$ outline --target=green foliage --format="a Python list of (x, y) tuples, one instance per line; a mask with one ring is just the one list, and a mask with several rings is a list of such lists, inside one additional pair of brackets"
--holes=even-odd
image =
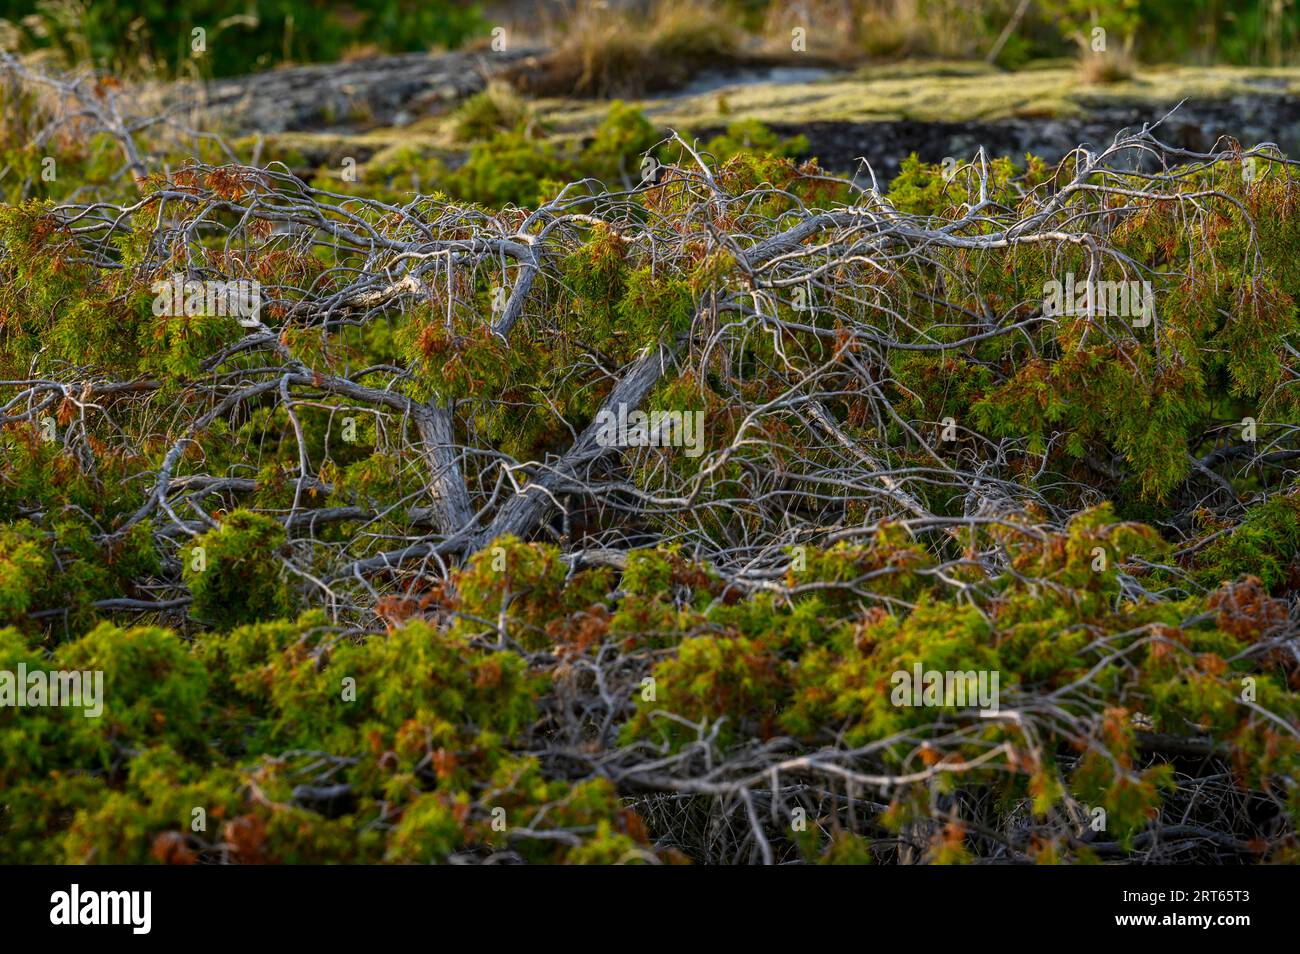
[(454, 114), (454, 133), (459, 140), (469, 142), (489, 139), (496, 134), (517, 131), (527, 134), (532, 118), (531, 110), (513, 87), (503, 83), (490, 83), (483, 91), (468, 98), (458, 106)]
[[(791, 158), (805, 147), (743, 123), (707, 146), (720, 160), (712, 196), (668, 145), (664, 178), (617, 199), (587, 181), (569, 213), (535, 217), (421, 198), (401, 217), (391, 206), (433, 181), (466, 202), (531, 207), (571, 177), (591, 174), (612, 190), (635, 183), (657, 130), (636, 108), (616, 103), (590, 144), (538, 136), (489, 97), (459, 116), (473, 153), (455, 173), (414, 148), (376, 155), (332, 221), (365, 223), (365, 241), (293, 245), (270, 228), (173, 247), (154, 231), (161, 195), (207, 195), (202, 213), (168, 199), (179, 224), (232, 227), (249, 182), (192, 166), (146, 183), (143, 204), (90, 256), (42, 200), (0, 206), (0, 378), (30, 395), (6, 406), (0, 463), (0, 670), (101, 669), (108, 689), (101, 719), (63, 708), (0, 709), (0, 861), (433, 862), (509, 850), (530, 861), (673, 860), (660, 799), (677, 771), (747, 779), (777, 759), (810, 799), (818, 757), (888, 781), (856, 820), (775, 838), (781, 857), (840, 863), (895, 858), (903, 841), (931, 862), (980, 860), (988, 846), (949, 817), (951, 805), (978, 806), (1058, 834), (1013, 850), (1043, 862), (1128, 853), (1151, 822), (1186, 811), (1188, 765), (1169, 770), (1151, 737), (1208, 739), (1207, 771), (1296, 808), (1296, 667), (1277, 639), (1294, 612), (1300, 516), (1289, 466), (1296, 416), (1297, 185), (1283, 168), (1248, 183), (1232, 169), (1182, 169), (1166, 186), (1196, 194), (1198, 205), (1080, 192), (1059, 215), (1106, 221), (1106, 280), (1148, 268), (1161, 309), (1156, 323), (1041, 313), (1045, 282), (1094, 264), (1079, 243), (946, 241), (988, 234), (1070, 181), (1071, 170), (993, 160), (985, 217), (961, 221), (979, 195), (973, 172), (908, 161), (890, 189), (893, 220), (942, 238), (912, 257), (870, 247), (881, 206)], [(537, 483), (608, 398), (616, 374), (657, 341), (681, 344), (641, 407), (705, 413), (704, 457), (649, 447), (582, 458), (580, 480), (603, 488)], [(499, 513), (515, 491), (547, 493), (559, 514), (527, 540), (503, 537), (472, 553), (441, 549), (438, 449), (420, 413), (446, 412), (474, 507)], [(264, 337), (225, 319), (164, 320), (149, 308), (149, 281), (185, 254), (207, 275), (255, 275), (275, 290)], [(949, 692), (921, 707), (895, 701), (893, 680), (915, 668), (998, 673), (1006, 718), (983, 719)], [(409, 242), (397, 261), (424, 266), (418, 294), (371, 307), (330, 299), (341, 280)], [(861, 253), (828, 259), (820, 232), (757, 267), (750, 252), (811, 212), (838, 203)], [(497, 240), (535, 243), (543, 266), (508, 341), (485, 327), (524, 269), (495, 251)], [(1073, 838), (1079, 804), (1106, 808), (1112, 827), (1103, 851)], [(1254, 453), (1234, 436), (1250, 415), (1276, 458), (1249, 472), (1220, 465)], [(674, 817), (697, 817), (737, 800), (678, 791)], [(801, 307), (783, 268), (799, 260), (816, 270)], [(459, 259), (451, 270), (423, 250), (433, 223)], [(661, 543), (611, 556), (583, 535)], [(846, 455), (862, 453), (874, 477), (844, 479)], [(948, 416), (961, 423), (956, 440), (928, 440)], [(90, 177), (98, 146), (89, 144), (74, 168)], [(151, 497), (168, 459), (166, 508)], [(194, 807), (207, 810), (210, 831), (189, 828)], [(424, 564), (386, 562), (398, 545)], [(294, 311), (309, 288), (322, 308)]]
[(585, 609), (602, 598), (611, 586), (608, 572), (600, 570), (582, 571), (569, 578), (568, 568), (555, 547), (541, 544), (525, 544), (515, 538), (502, 537), (475, 555), (457, 578), (457, 631), (466, 634), (482, 630), (484, 624), (498, 629), (503, 622), (508, 626), (508, 636), (528, 649), (549, 647), (558, 635), (565, 616)]
[(730, 123), (725, 133), (709, 140), (705, 148), (719, 164), (740, 155), (752, 155), (782, 157), (793, 157), (806, 154), (809, 148), (809, 142), (806, 136), (798, 135), (784, 139), (757, 120), (747, 119)]
[(608, 226), (602, 224), (593, 228), (591, 238), (563, 262), (563, 280), (572, 293), (575, 309), (575, 331), (579, 328), (588, 330), (595, 340), (611, 340), (617, 331), (618, 303), (625, 293), (627, 273), (625, 249), (616, 232)]
[[(935, 734), (920, 752), (904, 735), (930, 732), (937, 715), (959, 720), (963, 711), (950, 697), (937, 710), (892, 704), (893, 674), (914, 668), (998, 672), (1004, 706), (1021, 691), (1062, 689), (1092, 668), (1100, 694), (1061, 697), (1078, 725), (1094, 725), (1083, 756), (1073, 767), (1032, 760), (964, 772), (963, 787), (999, 798), (1030, 796), (1040, 817), (1057, 810), (1065, 793), (1107, 810), (1111, 835), (1127, 845), (1159, 810), (1172, 785), (1168, 766), (1138, 766), (1138, 738), (1116, 697), (1140, 696), (1152, 730), (1171, 732), (1190, 719), (1242, 747), (1243, 782), (1254, 785), (1300, 757), (1293, 739), (1255, 727), (1237, 699), (1239, 674), (1256, 672), (1263, 702), (1275, 711), (1300, 713), (1300, 701), (1274, 675), (1241, 658), (1244, 635), (1207, 625), (1201, 603), (1117, 603), (1118, 567), (1138, 555), (1160, 560), (1162, 545), (1147, 527), (1122, 523), (1104, 507), (1077, 517), (1067, 534), (1043, 536), (996, 528), (1015, 572), (984, 583), (988, 595), (965, 605), (937, 595), (925, 581), (926, 557), (901, 533), (887, 532), (865, 549), (811, 550), (791, 581), (816, 587), (786, 603), (763, 597), (729, 601), (718, 577), (672, 550), (633, 552), (617, 583), (606, 569), (570, 574), (555, 548), (503, 538), (477, 555), (457, 577), (444, 624), (412, 621), (365, 640), (341, 639), (322, 614), (216, 630), (189, 645), (163, 629), (104, 626), (59, 647), (51, 660), (16, 630), (0, 630), (0, 670), (62, 668), (105, 672), (104, 715), (90, 720), (77, 709), (0, 710), (0, 821), (4, 860), (187, 861), (208, 850), (187, 832), (192, 809), (201, 805), (240, 861), (438, 861), (460, 851), (510, 846), (532, 859), (589, 863), (637, 860), (648, 850), (608, 781), (563, 782), (511, 750), (530, 731), (551, 682), (516, 653), (496, 648), (498, 637), (572, 657), (596, 652), (606, 633), (646, 648), (654, 695), (642, 698), (622, 729), (626, 741), (661, 740), (678, 749), (708, 735), (723, 749), (781, 735), (816, 744), (874, 745), (885, 766), (902, 772), (979, 755), (987, 746), (1019, 739), (1015, 722), (989, 721), (982, 740), (950, 743)], [(299, 802), (290, 751), (345, 756), (346, 802), (334, 811)], [(503, 836), (493, 818), (532, 818), (543, 804), (547, 826), (588, 832), (575, 845)], [(799, 849), (827, 863), (869, 861), (871, 838), (807, 836)], [(928, 801), (906, 790), (867, 825), (882, 836), (928, 817)], [(949, 831), (933, 848), (932, 861), (963, 861), (968, 850), (959, 831)], [(256, 533), (258, 522), (232, 514), (217, 552)], [(834, 604), (867, 574), (880, 590), (868, 605)], [(1125, 654), (1107, 661), (1095, 655), (1102, 636)], [(1280, 528), (1290, 498), (1279, 498), (1266, 524)], [(370, 822), (395, 810), (395, 824), (378, 829)], [(1112, 557), (1099, 571), (1096, 547)]]
[(194, 538), (190, 547), (181, 549), (187, 560), (184, 570), (185, 580), (193, 595), (192, 614), (222, 629), (288, 614), (294, 601), (275, 554), (285, 543), (284, 527), (271, 518), (243, 510), (236, 510), (225, 517), (220, 527)]
[(508, 204), (532, 206), (557, 194), (563, 183), (582, 178), (597, 179), (611, 188), (629, 188), (641, 179), (640, 159), (660, 138), (639, 108), (614, 100), (591, 141), (579, 151), (574, 145), (537, 137), (527, 127), (526, 110), (510, 95), (491, 88), (462, 105), (455, 124), (460, 138), (484, 140), (475, 144), (465, 164), (445, 178), (445, 189), (457, 198), (496, 207)]
[(596, 129), (594, 137), (584, 150), (583, 161), (587, 173), (611, 185), (625, 181), (635, 183), (640, 177), (640, 157), (651, 150), (661, 137), (654, 126), (638, 107), (616, 100), (610, 104), (608, 113)]
[[(978, 199), (978, 170), (967, 163), (949, 165), (924, 163), (912, 152), (900, 165), (899, 173), (890, 184), (889, 199), (901, 211), (919, 215), (936, 215)], [(1045, 164), (1037, 157), (1027, 154), (1022, 183), (1013, 182), (1020, 171), (1009, 158), (995, 158), (989, 165), (989, 199), (1013, 206), (1018, 200), (1015, 185), (1034, 186), (1044, 178)]]
[[(72, 65), (86, 61), (120, 72), (136, 72), (151, 64), (177, 74), (195, 67), (212, 75), (232, 75), (291, 62), (335, 60), (354, 44), (371, 44), (390, 52), (416, 51), (435, 46), (456, 46), (485, 28), (479, 7), (440, 0), (432, 3), (403, 0), (355, 0), (346, 11), (314, 0), (261, 0), (252, 6), (232, 0), (199, 0), (179, 10), (170, 4), (140, 0), (111, 4), (59, 4), (8, 0), (0, 5), (0, 19), (9, 21), (27, 47), (54, 50)], [(207, 51), (196, 54), (192, 47), (192, 29), (204, 28)]]
[[(601, 781), (571, 785), (543, 778), (536, 763), (510, 754), (511, 741), (533, 720), (535, 682), (515, 655), (485, 651), (418, 622), (379, 638), (329, 647), (323, 617), (312, 614), (297, 622), (259, 623), (211, 636), (190, 647), (163, 629), (102, 627), (58, 649), (53, 665), (102, 671), (105, 675), (103, 717), (88, 720), (79, 709), (0, 710), (1, 860), (126, 863), (195, 861), (210, 839), (223, 838), (240, 862), (368, 861), (429, 862), (474, 845), (506, 845), (476, 793), (480, 780), (495, 790), (491, 800), (520, 825), (548, 801), (557, 802), (546, 825), (593, 830), (572, 860), (618, 860), (641, 849), (626, 833), (613, 788)], [(293, 758), (259, 759), (299, 745), (318, 753), (336, 753), (352, 764), (345, 777), (353, 792), (346, 816), (332, 818), (294, 803)], [(0, 668), (39, 667), (41, 657), (13, 630), (0, 630)], [(544, 840), (514, 845), (532, 860), (563, 860), (566, 849)], [(202, 808), (211, 829), (207, 835), (190, 833), (194, 808)], [(397, 810), (397, 822), (380, 835), (377, 818)], [(350, 679), (356, 696), (343, 691)]]
[(49, 563), (42, 536), (26, 521), (0, 528), (0, 623), (16, 625), (24, 621), (26, 612), (31, 608), (49, 569)]
[[(1166, 548), (1148, 527), (1116, 522), (1107, 507), (1078, 516), (1067, 534), (1045, 538), (1008, 532), (1000, 540), (1013, 554), (1014, 574), (995, 581), (991, 599), (967, 606), (923, 594), (914, 609), (886, 611), (887, 599), (847, 620), (841, 610), (822, 623), (827, 608), (821, 595), (804, 596), (786, 609), (758, 599), (730, 606), (714, 603), (703, 613), (660, 614), (653, 626), (681, 633), (674, 652), (653, 668), (655, 697), (642, 702), (624, 736), (660, 739), (679, 749), (714, 731), (721, 746), (782, 733), (814, 745), (836, 739), (849, 747), (875, 745), (890, 766), (905, 773), (947, 759), (972, 758), (982, 747), (951, 749), (935, 740), (918, 765), (914, 733), (925, 733), (941, 713), (960, 720), (961, 710), (950, 696), (937, 709), (899, 706), (890, 699), (893, 676), (921, 664), (927, 670), (998, 673), (1004, 706), (1020, 692), (1060, 690), (1091, 668), (1105, 696), (1070, 701), (1071, 710), (1095, 721), (1094, 746), (1072, 771), (1052, 764), (1023, 763), (1019, 780), (996, 772), (966, 771), (963, 786), (986, 785), (1005, 794), (1032, 792), (1037, 815), (1048, 815), (1067, 793), (1108, 810), (1110, 830), (1124, 845), (1150, 821), (1173, 786), (1168, 765), (1137, 769), (1138, 741), (1127, 711), (1104, 701), (1136, 692), (1154, 731), (1175, 733), (1190, 719), (1220, 737), (1235, 736), (1251, 753), (1275, 767), (1275, 745), (1288, 750), (1282, 761), (1300, 757), (1300, 749), (1276, 734), (1244, 729), (1250, 715), (1239, 703), (1241, 664), (1228, 668), (1222, 660), (1242, 655), (1241, 617), (1233, 616), (1232, 633), (1200, 625), (1181, 629), (1206, 605), (1223, 606), (1220, 594), (1201, 604), (1118, 603), (1118, 567), (1137, 557), (1158, 561)], [(666, 600), (683, 572), (661, 558), (638, 553), (625, 571), (625, 603), (638, 603), (653, 593)], [(797, 580), (847, 583), (857, 571), (843, 566), (843, 555), (815, 551)], [(928, 815), (929, 807), (899, 798), (879, 822), (888, 830)], [(1257, 675), (1270, 706), (1295, 709), (1294, 693), (1284, 702), (1274, 673)], [(1113, 640), (1125, 655), (1106, 662), (1095, 657), (1099, 639)], [(990, 744), (1007, 737), (1003, 724), (991, 720), (983, 737)], [(651, 616), (626, 604), (643, 630)], [(1110, 555), (1098, 570), (1097, 548)], [(900, 740), (894, 747), (878, 747), (892, 737)], [(686, 721), (663, 718), (670, 711)]]
[(683, 333), (689, 328), (694, 312), (693, 296), (687, 284), (679, 279), (656, 276), (652, 267), (646, 266), (635, 270), (626, 276), (625, 291), (617, 306), (617, 314), (637, 343), (648, 343)]
[(551, 143), (534, 139), (520, 132), (508, 132), (474, 145), (466, 162), (445, 178), (445, 186), (448, 192), (457, 197), (471, 202), (497, 207), (508, 205), (531, 207), (559, 192), (559, 184), (576, 178), (576, 169)]
[(1194, 555), (1193, 564), (1196, 578), (1203, 586), (1212, 587), (1246, 574), (1258, 576), (1269, 590), (1276, 591), (1287, 585), (1294, 587), (1300, 570), (1297, 559), (1300, 554), (1300, 494), (1292, 493), (1275, 497), (1251, 509), (1242, 523), (1225, 536), (1220, 536)]
[[(601, 191), (600, 184), (611, 190), (633, 189), (641, 183), (645, 156), (671, 162), (693, 162), (680, 148), (656, 146), (665, 136), (637, 106), (615, 99), (587, 143), (545, 133), (526, 102), (506, 84), (494, 83), (461, 104), (451, 118), (453, 137), (471, 146), (465, 162), (449, 171), (440, 158), (406, 145), (384, 150), (359, 168), (356, 183), (339, 183), (336, 170), (322, 170), (315, 181), (323, 189), (348, 191), (392, 202), (434, 187), (457, 199), (495, 208), (511, 205), (531, 208), (559, 193), (566, 183), (595, 179), (569, 194)], [(777, 161), (808, 152), (805, 137), (781, 138), (757, 120), (733, 122), (726, 134), (709, 140), (708, 153), (735, 166), (728, 176), (736, 182), (744, 175), (755, 185), (766, 180), (788, 185), (794, 165)]]
[(1300, 38), (1300, 24), (1294, 14), (1284, 7), (1268, 4), (1242, 4), (1229, 7), (1206, 0), (1140, 0), (1138, 7), (1142, 21), (1138, 36), (1144, 57), (1152, 62), (1193, 57), (1229, 63), (1279, 65), (1295, 61), (1288, 56)]
[[(1248, 278), (1254, 238), (1265, 262), (1280, 262), (1300, 240), (1290, 211), (1296, 201), (1295, 179), (1270, 172), (1253, 184), (1199, 175), (1191, 180), (1243, 204), (1260, 225), (1253, 228), (1244, 217), (1226, 212), (1203, 239), (1189, 240), (1184, 221), (1168, 205), (1156, 205), (1125, 221), (1114, 237), (1119, 251), (1141, 262), (1184, 261), (1188, 276), (1177, 280), (1149, 278), (1159, 331), (1137, 329), (1122, 317), (1106, 314), (1087, 320), (1068, 315), (1022, 349), (1005, 341), (976, 346), (968, 359), (897, 353), (889, 359), (901, 385), (900, 396), (924, 420), (965, 419), (987, 436), (1024, 440), (1030, 456), (1050, 452), (1060, 467), (1094, 466), (1097, 459), (1123, 462), (1124, 484), (1115, 497), (1126, 502), (1163, 503), (1190, 478), (1189, 460), (1200, 455), (1206, 427), (1233, 400), (1231, 415), (1279, 414), (1289, 420), (1294, 360), (1286, 343), (1297, 331), (1296, 284), (1290, 270), (1268, 266)], [(1089, 264), (1081, 252), (1047, 257), (1040, 248), (1018, 249), (1005, 263), (994, 267), (982, 253), (942, 255), (943, 264), (977, 280), (983, 294), (963, 305), (990, 313), (1025, 316), (1045, 298), (1049, 282), (1088, 274)], [(903, 211), (948, 221), (977, 199), (972, 169), (925, 164), (910, 157), (891, 186), (890, 199)], [(1008, 206), (1022, 204), (1027, 188), (1042, 188), (1046, 179), (1041, 162), (1029, 156), (1024, 175), (1003, 159), (991, 162), (989, 200)], [(1098, 281), (1135, 281), (1133, 275), (1101, 261)], [(900, 288), (925, 290), (908, 275), (892, 280)], [(1217, 270), (1239, 276), (1239, 282), (1211, 277)], [(941, 339), (950, 333), (941, 327), (930, 332)]]
[(1118, 38), (1131, 37), (1141, 24), (1140, 0), (1064, 0), (1047, 0), (1044, 12), (1058, 23), (1062, 32), (1069, 36), (1076, 35), (1081, 38), (1079, 42), (1086, 45), (1084, 35), (1094, 28), (1099, 27), (1118, 34)]

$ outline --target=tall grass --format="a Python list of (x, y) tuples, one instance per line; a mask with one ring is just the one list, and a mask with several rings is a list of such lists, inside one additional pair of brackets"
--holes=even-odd
[(808, 40), (808, 51), (828, 58), (855, 61), (863, 58), (898, 59), (915, 56), (961, 59), (981, 58), (993, 47), (1001, 30), (1011, 18), (1018, 0), (775, 0), (767, 4), (761, 28), (773, 52), (788, 46), (792, 28), (804, 27)]

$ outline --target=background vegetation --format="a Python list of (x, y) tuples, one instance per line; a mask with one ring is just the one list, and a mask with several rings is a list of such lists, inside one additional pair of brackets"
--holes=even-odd
[[(1278, 66), (1296, 62), (1300, 15), (1294, 0), (1034, 0), (1023, 8), (1018, 0), (721, 0), (687, 4), (650, 2), (600, 3), (578, 2), (534, 5), (469, 3), (458, 0), (357, 0), (343, 4), (304, 0), (197, 0), (179, 6), (162, 2), (87, 3), (81, 0), (4, 0), (0, 5), (5, 45), (51, 51), (67, 65), (87, 61), (120, 73), (156, 72), (231, 75), (287, 63), (326, 62), (348, 55), (447, 48), (485, 40), (494, 23), (518, 27), (516, 39), (556, 48), (552, 87), (581, 93), (587, 87), (614, 94), (640, 70), (660, 75), (661, 81), (686, 75), (692, 66), (718, 65), (743, 52), (788, 53), (792, 27), (806, 27), (815, 54), (853, 61), (923, 56), (982, 59), (992, 53), (1001, 65), (1015, 68), (1035, 59), (1064, 56), (1089, 47), (1093, 27), (1104, 26), (1114, 44), (1148, 62), (1223, 63)], [(193, 56), (190, 31), (202, 26), (214, 48), (224, 38), (219, 55)]]
[[(1295, 863), (1300, 812), (1300, 311), (1300, 168), (1273, 147), (1224, 142), (1213, 152), (1171, 150), (1145, 129), (1049, 163), (1034, 155), (964, 157), (954, 166), (911, 159), (877, 188), (806, 158), (807, 141), (740, 118), (703, 142), (669, 135), (633, 102), (610, 102), (590, 137), (556, 135), (516, 85), (495, 81), (445, 117), (463, 161), (409, 145), (372, 154), (350, 177), (266, 138), (230, 139), (103, 73), (67, 76), (36, 58), (3, 60), (0, 174), (0, 670), (103, 670), (104, 717), (71, 708), (0, 709), (0, 862), (358, 862)], [(642, 17), (629, 47), (618, 20), (574, 20), (536, 80), (601, 94), (654, 54), (691, 67), (745, 50), (746, 34), (787, 39), (783, 8), (750, 3), (680, 20), (667, 8)], [(874, 55), (988, 53), (1014, 6), (911, 3), (813, 5), (825, 23), (844, 10), (867, 26), (843, 41)], [(1213, 33), (1147, 35), (1160, 13), (1130, 2), (1096, 10), (1136, 52), (1272, 62), (1271, 26), (1205, 7)], [(133, 46), (93, 18), (63, 39), (31, 24), (29, 42), (120, 67), (180, 68), (161, 7)], [(703, 451), (598, 443), (598, 413), (618, 407), (704, 412)], [(1002, 713), (991, 719), (947, 696), (921, 708), (892, 704), (893, 676), (923, 668), (1000, 674)], [(156, 313), (153, 283), (174, 276), (260, 283), (261, 318)], [(1067, 273), (1152, 286), (1152, 318), (1046, 312), (1044, 287)], [(331, 16), (277, 6), (291, 45), (244, 46), (242, 69), (345, 51)], [(1070, 50), (1093, 8), (1040, 4), (1004, 48), (1008, 61)], [(399, 31), (393, 7), (357, 7), (348, 40), (421, 46), (472, 36), (473, 18)]]

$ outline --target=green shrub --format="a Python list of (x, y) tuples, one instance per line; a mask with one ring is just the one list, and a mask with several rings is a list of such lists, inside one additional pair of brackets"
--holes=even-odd
[(1291, 493), (1277, 496), (1251, 509), (1241, 524), (1226, 535), (1212, 541), (1193, 557), (1196, 579), (1203, 585), (1212, 588), (1224, 581), (1231, 581), (1247, 573), (1259, 577), (1270, 591), (1279, 591), (1285, 586), (1294, 587), (1300, 574), (1297, 558), (1300, 554), (1300, 494)]
[(531, 208), (559, 191), (559, 184), (576, 177), (576, 169), (553, 145), (527, 136), (519, 132), (510, 132), (497, 135), (485, 142), (475, 144), (464, 164), (447, 176), (444, 184), (448, 192), (455, 197), (484, 205), (498, 207), (510, 204)]
[(27, 612), (39, 598), (47, 578), (49, 563), (43, 536), (26, 521), (0, 528), (0, 624), (15, 625), (24, 621)]
[(182, 547), (185, 581), (193, 596), (192, 615), (222, 629), (286, 615), (291, 612), (293, 600), (277, 554), (286, 541), (283, 527), (273, 519), (247, 511), (237, 510), (229, 514), (218, 528), (196, 537), (188, 547)]

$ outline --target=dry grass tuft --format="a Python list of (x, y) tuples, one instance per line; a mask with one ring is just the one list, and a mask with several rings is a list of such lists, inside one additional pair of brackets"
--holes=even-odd
[(598, 0), (583, 0), (561, 26), (552, 26), (551, 50), (539, 64), (516, 72), (513, 79), (520, 88), (534, 95), (618, 96), (635, 97), (652, 90), (679, 87), (698, 69), (735, 63), (740, 53), (741, 34), (722, 9), (709, 2), (688, 4), (656, 3), (643, 13), (631, 10), (611, 10)]
[(995, 42), (996, 32), (1010, 17), (1016, 0), (776, 0), (769, 5), (761, 27), (770, 51), (777, 54), (789, 48), (793, 27), (804, 27), (808, 54), (821, 58), (859, 64), (865, 58), (895, 60), (917, 56), (957, 59), (982, 59)]
[(498, 132), (507, 132), (522, 128), (529, 129), (535, 124), (535, 117), (529, 105), (510, 84), (500, 80), (491, 80), (483, 91), (468, 98), (455, 110), (452, 121), (455, 138), (463, 143), (488, 139)]
[(1117, 83), (1133, 78), (1136, 70), (1136, 61), (1128, 50), (1096, 52), (1089, 51), (1082, 54), (1079, 65), (1080, 80), (1086, 85), (1097, 86)]

